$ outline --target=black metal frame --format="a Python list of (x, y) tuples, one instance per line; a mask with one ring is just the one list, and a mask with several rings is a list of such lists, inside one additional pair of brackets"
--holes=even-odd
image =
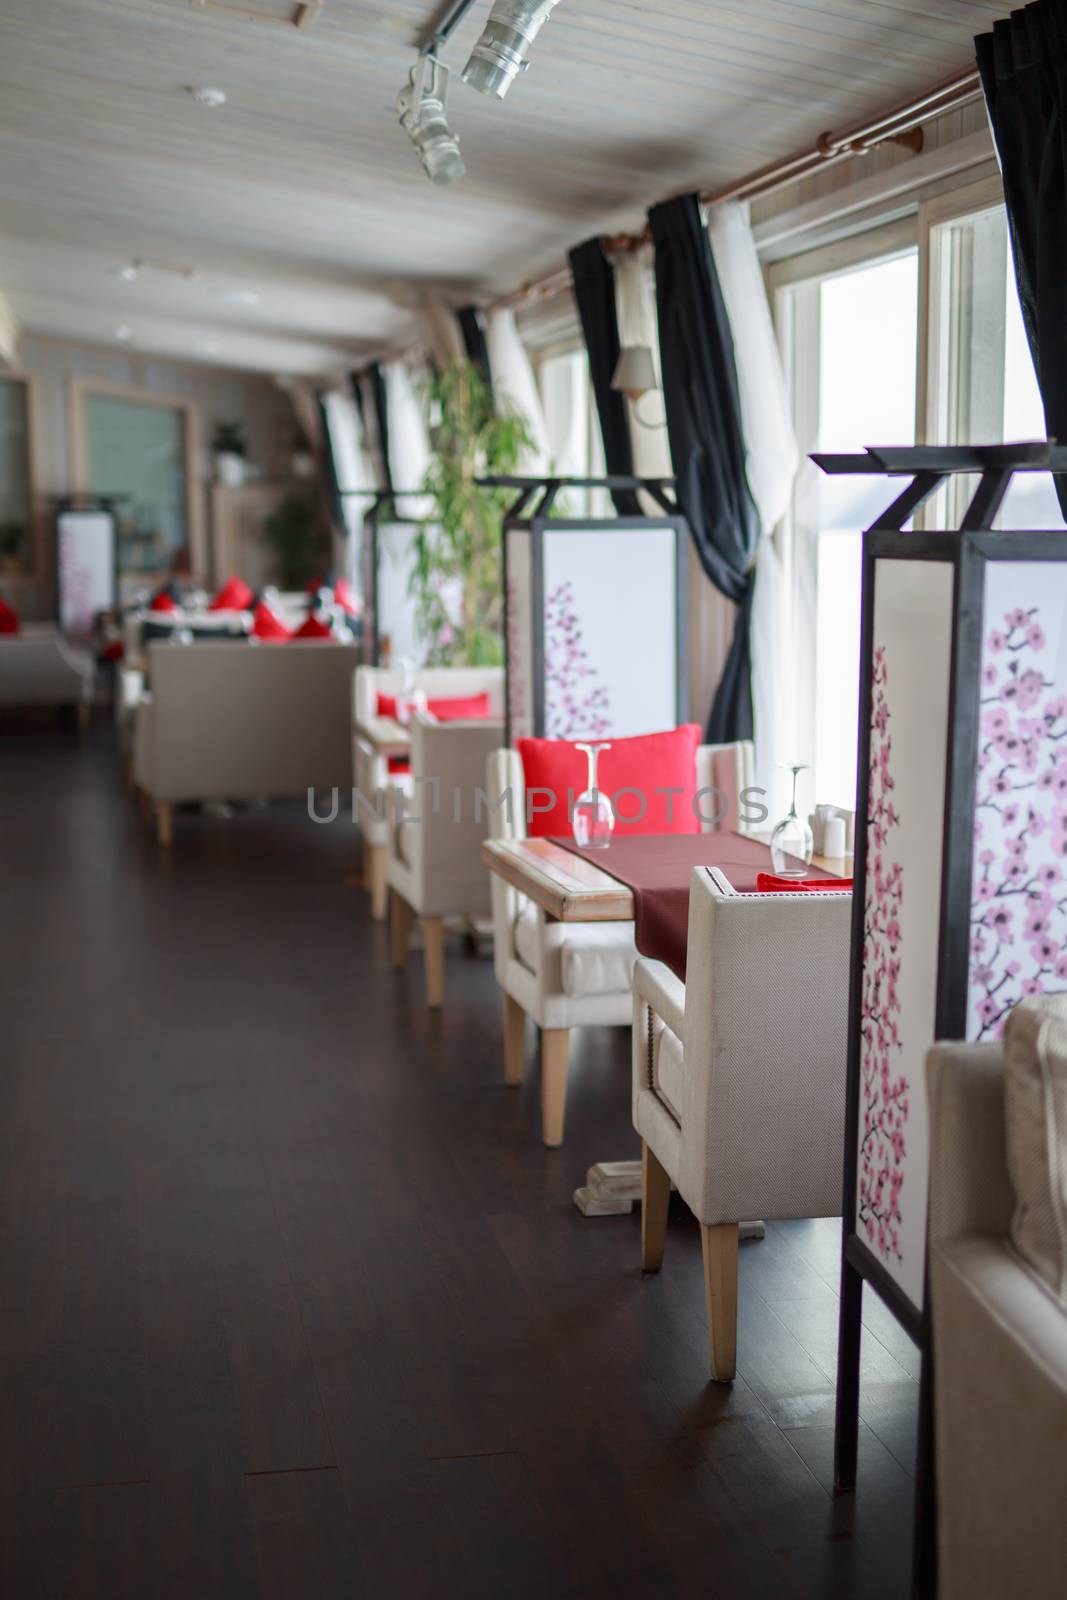
[[(505, 743), (512, 743), (509, 685), (511, 666), (508, 621), (508, 533), (516, 530), (528, 534), (531, 541), (531, 604), (533, 611), (532, 663), (533, 667), (533, 732), (535, 737), (544, 737), (544, 532), (568, 530), (604, 533), (670, 528), (675, 532), (675, 717), (680, 724), (688, 714), (686, 573), (685, 558), (688, 524), (666, 493), (673, 480), (607, 476), (596, 478), (543, 478), (496, 477), (484, 480), (488, 486), (517, 489), (517, 496), (504, 518), (502, 575), (503, 631), (505, 655)], [(560, 489), (573, 488), (646, 489), (664, 509), (664, 516), (610, 516), (602, 518), (555, 517), (550, 514)]]
[[(940, 932), (933, 1038), (964, 1038), (966, 1030), (976, 768), (980, 717), (980, 671), (986, 567), (996, 561), (1067, 561), (1067, 532), (1008, 532), (989, 529), (1016, 470), (1067, 473), (1067, 448), (1043, 443), (1026, 445), (868, 450), (863, 456), (813, 456), (828, 473), (908, 475), (908, 485), (864, 535), (857, 780), (855, 879), (850, 966), (850, 1008), (843, 1181), (842, 1253), (835, 1440), (835, 1489), (848, 1491), (856, 1485), (863, 1283), (868, 1281), (923, 1352), (913, 1581), (916, 1593), (931, 1594), (936, 1580), (935, 1503), (931, 1349), (928, 1293), (921, 1309), (913, 1304), (856, 1231), (862, 994), (874, 613), (877, 561), (894, 558), (950, 564), (953, 569), (952, 628), (942, 840)], [(902, 524), (951, 474), (979, 472), (979, 482), (957, 532), (905, 532)]]

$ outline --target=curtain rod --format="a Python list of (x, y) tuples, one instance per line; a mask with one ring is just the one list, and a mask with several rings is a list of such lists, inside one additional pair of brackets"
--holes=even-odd
[[(822, 133), (813, 148), (767, 165), (722, 188), (701, 193), (701, 202), (712, 205), (728, 200), (753, 199), (851, 157), (864, 154), (884, 143), (897, 143), (919, 154), (923, 147), (922, 124), (946, 112), (959, 108), (982, 95), (981, 83), (977, 69), (971, 68), (940, 81), (924, 92), (837, 132)], [(487, 309), (512, 308), (564, 292), (573, 284), (570, 269), (565, 267), (527, 284), (491, 304)], [(637, 249), (651, 239), (647, 225), (639, 233), (604, 237), (605, 247), (614, 254)]]

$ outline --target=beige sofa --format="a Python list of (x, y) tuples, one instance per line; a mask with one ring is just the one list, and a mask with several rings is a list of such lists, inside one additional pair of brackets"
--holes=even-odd
[(83, 727), (88, 721), (94, 696), (95, 666), (92, 654), (67, 640), (55, 624), (29, 623), (17, 634), (0, 637), (0, 705), (19, 705), (76, 706)]
[(134, 776), (138, 789), (156, 809), (160, 843), (170, 844), (174, 802), (301, 798), (310, 790), (339, 789), (341, 813), (345, 813), (351, 790), (350, 693), (360, 646), (321, 641), (303, 641), (280, 644), (151, 644), (147, 652), (150, 689), (135, 707)]
[[(998, 1045), (942, 1044), (927, 1059), (931, 1160), (929, 1268), (933, 1338), (940, 1600), (1051, 1600), (1067, 1593), (1067, 1304), (1016, 1250), (1011, 1233), (1043, 1222), (1037, 1207), (1020, 1200), (1009, 1162), (1009, 1141), (1019, 1150), (1020, 1112), (1005, 1112), (1005, 1056)], [(1059, 1187), (1063, 1194), (1063, 1145), (1049, 1118), (1042, 1132), (1035, 1118), (1023, 1188), (1032, 1188), (1043, 1163), (1060, 1161)], [(1060, 1075), (1061, 1116), (1067, 1104)]]

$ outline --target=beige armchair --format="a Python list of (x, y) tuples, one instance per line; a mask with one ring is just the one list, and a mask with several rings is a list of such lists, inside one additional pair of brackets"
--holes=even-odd
[(693, 872), (690, 893), (686, 984), (660, 963), (637, 959), (633, 981), (633, 1123), (642, 1139), (642, 1267), (650, 1273), (661, 1269), (672, 1181), (701, 1225), (712, 1377), (723, 1382), (735, 1377), (738, 1237), (740, 1220), (820, 1217), (840, 1214), (846, 1073), (851, 899), (850, 893), (734, 894), (719, 876), (700, 867)]
[[(629, 1026), (632, 1012), (631, 977), (636, 953), (632, 923), (560, 923), (548, 918), (542, 909), (492, 874), (492, 903), (495, 972), (504, 997), (505, 1079), (511, 1085), (522, 1083), (526, 1016), (531, 1017), (541, 1030), (542, 1134), (545, 1145), (558, 1147), (563, 1141), (571, 1027), (590, 1025)], [(742, 822), (741, 793), (754, 784), (752, 744), (746, 743), (699, 747), (696, 754), (696, 787), (717, 790), (725, 799), (715, 808), (716, 820), (704, 823), (705, 831), (739, 829)], [(511, 795), (511, 804), (493, 811), (489, 831), (492, 838), (521, 839), (526, 836), (526, 790), (522, 760), (515, 749), (494, 750), (486, 774), (490, 796)]]
[(392, 790), (386, 844), (386, 875), (390, 896), (392, 964), (397, 971), (406, 968), (413, 914), (420, 918), (425, 963), (427, 1002), (432, 1009), (444, 1005), (444, 918), (455, 914), (471, 920), (488, 917), (491, 907), (488, 875), (480, 857), (481, 843), (487, 835), (487, 809), (480, 789), (489, 753), (500, 742), (501, 722), (476, 720), (441, 723), (417, 714), (412, 720), (410, 785)]
[(363, 863), (362, 882), (371, 899), (371, 916), (378, 921), (385, 920), (387, 909), (386, 848), (388, 828), (384, 805), (377, 800), (392, 787), (411, 790), (405, 774), (388, 772), (388, 757), (376, 749), (373, 736), (378, 717), (378, 694), (395, 696), (404, 690), (420, 690), (430, 698), (489, 694), (491, 716), (502, 719), (504, 712), (504, 675), (502, 667), (422, 669), (409, 680), (401, 669), (389, 669), (360, 665), (354, 675), (352, 689), (352, 753), (353, 777), (360, 799), (359, 810)]
[(76, 706), (81, 727), (88, 726), (95, 687), (95, 663), (91, 652), (70, 642), (53, 623), (27, 623), (18, 634), (0, 638), (0, 705)]
[[(999, 1045), (940, 1044), (927, 1057), (930, 1147), (929, 1276), (932, 1322), (938, 1528), (938, 1593), (942, 1600), (996, 1600), (1011, 1594), (1031, 1600), (1059, 1600), (1067, 1589), (1067, 1305), (1015, 1250), (1010, 1233), (1017, 1197), (1009, 1173), (1006, 1140), (1004, 1055)], [(1042, 1151), (1040, 1139), (1033, 1146), (1034, 1160), (1057, 1160), (1054, 1135)]]

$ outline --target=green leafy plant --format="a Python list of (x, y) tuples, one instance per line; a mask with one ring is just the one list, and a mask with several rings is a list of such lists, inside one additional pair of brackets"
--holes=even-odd
[(455, 362), (431, 379), (428, 398), (432, 429), (433, 458), (423, 486), (435, 509), (416, 529), (410, 590), (415, 600), (419, 628), (430, 643), (426, 660), (433, 665), (487, 665), (502, 663), (502, 522), (513, 492), (479, 486), (478, 477), (514, 474), (522, 451), (532, 443), (526, 419), (513, 407), (495, 408), (492, 392), (473, 362)]
[(216, 454), (228, 454), (246, 458), (248, 451), (244, 422), (240, 420), (220, 421), (216, 423), (213, 436), (213, 449)]
[(274, 553), (279, 586), (285, 589), (303, 589), (314, 579), (324, 577), (330, 567), (330, 531), (316, 497), (310, 493), (293, 492), (287, 495), (278, 508), (266, 521), (264, 528), (266, 538)]

